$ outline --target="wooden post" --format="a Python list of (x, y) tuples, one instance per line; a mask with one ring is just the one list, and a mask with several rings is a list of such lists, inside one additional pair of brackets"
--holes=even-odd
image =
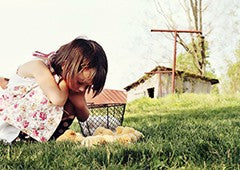
[(175, 92), (175, 79), (176, 65), (176, 60), (177, 46), (177, 31), (175, 31), (174, 34), (174, 53), (173, 60), (172, 75), (172, 94), (176, 93)]
[(162, 97), (162, 73), (159, 73), (159, 80), (160, 84), (159, 85), (160, 97)]

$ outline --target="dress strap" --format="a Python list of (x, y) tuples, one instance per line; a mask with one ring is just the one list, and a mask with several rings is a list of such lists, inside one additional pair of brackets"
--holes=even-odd
[(49, 60), (51, 56), (55, 55), (57, 53), (54, 51), (47, 54), (37, 51), (35, 51), (35, 53), (34, 51), (32, 55), (39, 58), (44, 60), (49, 67), (50, 63), (50, 60)]
[[(32, 55), (38, 58), (42, 59), (49, 68), (52, 74), (55, 75), (56, 75), (55, 72), (55, 70), (51, 67), (50, 60), (51, 57), (57, 53), (54, 51), (51, 52), (46, 54), (38, 51), (34, 51)], [(61, 80), (61, 77), (60, 78)]]
[(34, 53), (33, 51), (33, 56), (44, 58), (47, 59), (45, 58), (50, 58), (51, 56), (56, 54), (56, 52), (54, 51), (47, 54), (37, 51), (35, 51)]

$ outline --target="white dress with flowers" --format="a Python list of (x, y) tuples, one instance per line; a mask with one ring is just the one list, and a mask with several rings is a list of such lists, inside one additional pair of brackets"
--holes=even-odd
[(57, 106), (51, 104), (48, 99), (43, 93), (43, 92), (33, 78), (22, 78), (16, 74), (9, 80), (8, 88), (0, 91), (0, 140), (5, 140), (8, 142), (12, 142), (18, 135), (20, 131), (25, 133), (36, 140), (41, 142), (48, 141), (56, 129), (60, 122), (62, 117), (63, 111), (63, 107)]

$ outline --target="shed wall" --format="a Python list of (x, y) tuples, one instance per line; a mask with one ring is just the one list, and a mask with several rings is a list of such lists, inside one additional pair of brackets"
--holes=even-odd
[[(156, 74), (144, 82), (139, 84), (138, 86), (134, 87), (127, 92), (127, 101), (129, 102), (142, 97), (149, 97), (149, 93), (148, 89), (154, 89), (154, 92), (153, 97), (156, 98), (165, 96), (169, 94), (171, 94), (172, 90), (171, 91), (172, 85), (172, 75), (170, 74)], [(177, 77), (175, 83), (176, 83), (175, 88), (176, 92), (183, 93), (210, 93), (211, 89), (211, 83), (208, 81), (197, 78), (189, 77), (185, 77), (183, 78)]]
[(139, 84), (138, 86), (134, 87), (127, 92), (127, 99), (128, 101), (132, 101), (139, 98), (144, 97), (150, 96), (148, 94), (148, 90), (146, 89), (154, 88), (154, 97), (158, 95), (159, 89), (158, 91), (159, 79), (158, 74), (156, 74), (144, 82)]

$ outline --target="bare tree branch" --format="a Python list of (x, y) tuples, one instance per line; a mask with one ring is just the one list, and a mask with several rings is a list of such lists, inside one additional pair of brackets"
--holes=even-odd
[[(206, 64), (206, 60), (204, 44), (204, 38), (199, 35), (196, 38), (193, 33), (190, 34), (191, 38), (191, 43), (190, 47), (178, 34), (177, 44), (178, 43), (192, 56), (193, 64), (196, 68), (201, 76), (205, 74)], [(189, 27), (191, 29), (202, 31), (203, 29), (203, 11), (207, 9), (208, 5), (207, 4), (204, 8), (203, 5), (203, 1), (201, 0), (186, 0), (182, 1), (179, 1), (180, 5), (185, 12)], [(173, 15), (167, 15), (164, 11), (160, 3), (161, 2), (163, 2), (159, 0), (155, 0), (156, 5), (159, 12), (163, 17), (166, 22), (168, 29), (176, 29), (177, 27), (176, 23), (173, 18)], [(174, 38), (174, 34), (171, 34), (173, 39)], [(170, 8), (168, 12), (168, 13), (171, 12)], [(211, 30), (208, 31), (211, 32)]]
[[(194, 0), (190, 0), (191, 10), (192, 8), (192, 13), (194, 20), (195, 31), (196, 30), (198, 30), (198, 24), (197, 26), (198, 21), (197, 23), (198, 20), (196, 8), (196, 4), (195, 5), (193, 1)], [(195, 3), (196, 3), (196, 0), (195, 1)]]
[(198, 8), (199, 12), (198, 11), (199, 14), (199, 30), (202, 31), (202, 0), (199, 0), (199, 10)]
[(187, 4), (186, 0), (184, 2), (184, 4), (180, 3), (185, 12), (187, 16), (189, 27), (190, 30), (193, 29), (192, 24), (193, 26), (193, 21), (190, 14), (190, 9), (188, 5), (185, 4)]

